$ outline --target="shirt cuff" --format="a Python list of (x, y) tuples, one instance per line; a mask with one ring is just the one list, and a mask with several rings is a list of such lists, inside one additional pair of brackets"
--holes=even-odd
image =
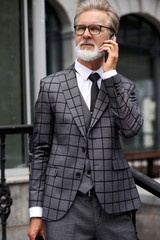
[(42, 217), (42, 207), (31, 207), (30, 209), (29, 207), (30, 217), (30, 218), (35, 217)]
[(106, 79), (114, 76), (118, 73), (117, 72), (116, 70), (109, 70), (111, 71), (105, 72), (102, 74), (102, 79)]

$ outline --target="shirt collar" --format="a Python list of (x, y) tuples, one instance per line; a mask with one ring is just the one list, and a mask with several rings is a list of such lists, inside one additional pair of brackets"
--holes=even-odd
[(78, 74), (85, 80), (87, 81), (90, 74), (96, 72), (100, 75), (101, 79), (103, 77), (101, 77), (103, 73), (103, 68), (101, 67), (96, 71), (94, 71), (86, 67), (77, 61), (77, 60), (76, 58), (75, 65), (75, 69)]

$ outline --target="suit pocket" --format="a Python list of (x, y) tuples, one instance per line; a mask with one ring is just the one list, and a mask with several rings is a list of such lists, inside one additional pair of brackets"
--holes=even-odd
[(121, 152), (117, 151), (119, 152), (115, 152), (113, 162), (113, 169), (116, 170), (126, 169), (130, 167), (122, 151)]

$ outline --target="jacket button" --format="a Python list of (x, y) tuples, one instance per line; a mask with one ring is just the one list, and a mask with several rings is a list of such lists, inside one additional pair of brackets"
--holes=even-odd
[(88, 170), (87, 173), (89, 176), (91, 174), (91, 170)]
[(85, 147), (82, 147), (82, 152), (85, 152)]
[(77, 179), (78, 177), (79, 179), (81, 175), (78, 171), (76, 174)]

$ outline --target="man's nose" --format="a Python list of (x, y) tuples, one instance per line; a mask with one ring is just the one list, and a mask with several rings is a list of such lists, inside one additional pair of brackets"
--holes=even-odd
[(92, 38), (92, 35), (90, 33), (88, 28), (86, 28), (83, 35), (83, 38)]

